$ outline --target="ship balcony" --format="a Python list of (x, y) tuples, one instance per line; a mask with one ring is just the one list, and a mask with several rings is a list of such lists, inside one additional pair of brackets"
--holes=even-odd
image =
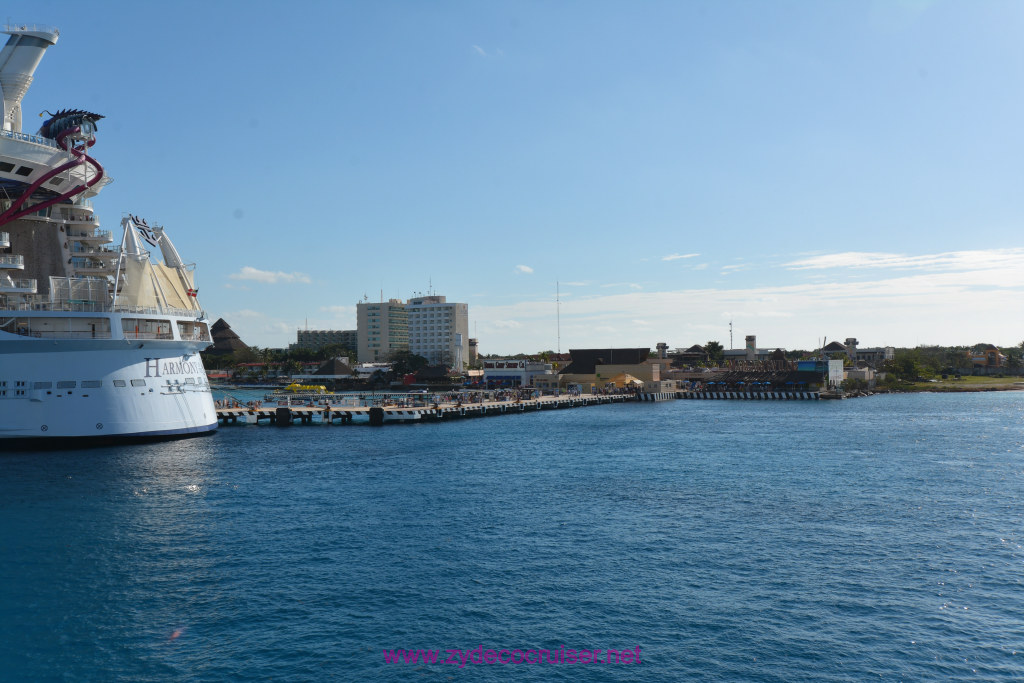
[(72, 265), (76, 272), (80, 274), (89, 273), (105, 274), (113, 270), (113, 265), (108, 261), (94, 258), (78, 257), (72, 257)]
[(113, 241), (111, 231), (107, 230), (97, 230), (88, 231), (68, 231), (68, 238), (82, 242), (86, 242), (109, 243)]
[(37, 293), (37, 280), (33, 279), (26, 279), (8, 280), (0, 279), (0, 293), (10, 293), (33, 294)]
[(79, 255), (83, 257), (91, 256), (95, 258), (114, 257), (117, 252), (88, 243), (84, 243), (81, 241), (74, 241), (75, 238), (71, 238), (74, 242), (70, 250), (72, 254)]
[(10, 240), (9, 233), (4, 232), (0, 232), (0, 248), (10, 248)]
[(24, 270), (24, 256), (20, 255), (0, 255), (0, 269), (13, 269)]
[(62, 216), (61, 220), (67, 223), (74, 224), (95, 224), (97, 219), (93, 216), (76, 216), (74, 215), (64, 218)]

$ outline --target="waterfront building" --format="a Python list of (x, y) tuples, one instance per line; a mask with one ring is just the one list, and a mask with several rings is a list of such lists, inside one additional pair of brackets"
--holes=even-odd
[(895, 348), (890, 346), (885, 347), (872, 347), (860, 349), (855, 349), (854, 361), (864, 361), (877, 368), (884, 362), (895, 358)]
[(534, 386), (537, 380), (544, 381), (557, 379), (551, 364), (529, 360), (515, 359), (487, 359), (482, 362), (483, 368), (483, 379), (488, 385), (505, 386)]
[(358, 346), (358, 335), (356, 330), (297, 330), (297, 342), (290, 345), (288, 349), (293, 350), (300, 349), (319, 350), (327, 346), (337, 345), (350, 350), (356, 350)]
[(642, 383), (646, 390), (661, 391), (663, 379), (662, 371), (668, 372), (670, 363), (669, 359), (649, 358), (650, 348), (607, 348), (605, 349), (570, 349), (571, 363), (559, 372), (557, 381), (554, 387), (548, 387), (546, 378), (535, 378), (534, 382), (535, 386), (546, 388), (565, 388), (571, 385), (579, 385), (585, 394), (611, 386), (622, 388), (627, 385)]
[(686, 366), (694, 366), (704, 364), (708, 362), (708, 354), (702, 346), (697, 343), (686, 349), (677, 348), (672, 356), (677, 365)]
[(249, 348), (231, 328), (230, 326), (223, 318), (219, 318), (210, 328), (213, 345), (203, 352), (208, 355), (224, 355), (246, 350)]
[(357, 304), (357, 354), (359, 363), (375, 363), (389, 361), (396, 353), (410, 350), (409, 337), (409, 319), (405, 304), (400, 299), (391, 299), (386, 302), (361, 302)]
[(853, 364), (862, 361), (877, 369), (882, 363), (895, 357), (895, 347), (858, 348), (858, 339), (850, 337), (845, 339), (845, 342), (833, 342), (824, 347), (823, 353), (830, 358), (838, 358), (844, 354)]
[(966, 354), (974, 368), (1004, 368), (1008, 363), (1008, 357), (1000, 352), (999, 348), (991, 344), (981, 344), (976, 346)]
[(391, 372), (391, 365), (388, 363), (368, 363), (360, 363), (353, 369), (358, 379), (363, 380), (368, 379), (378, 372), (384, 373), (385, 374)]
[[(734, 349), (728, 349), (723, 352), (724, 363), (727, 364), (731, 361), (760, 361), (771, 360), (773, 354), (778, 348), (773, 346), (772, 348)], [(786, 349), (781, 349), (784, 353)]]
[(445, 365), (461, 372), (470, 356), (470, 344), (468, 334), (468, 304), (464, 303), (447, 302), (445, 296), (437, 295), (410, 298), (404, 306), (408, 316), (408, 347), (410, 352), (426, 358), (430, 365)]
[(352, 379), (355, 373), (354, 369), (350, 366), (347, 357), (336, 357), (328, 360), (318, 366), (314, 371), (310, 371), (310, 364), (304, 365), (303, 373), (291, 376), (292, 381), (307, 383), (313, 385)]

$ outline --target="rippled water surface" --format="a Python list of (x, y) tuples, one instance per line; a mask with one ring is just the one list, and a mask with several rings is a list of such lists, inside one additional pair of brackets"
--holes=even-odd
[[(807, 681), (1024, 679), (1024, 392), (965, 395), (883, 396), (839, 402), (677, 402), (604, 406), (424, 425), (223, 428), (212, 437), (148, 445), (59, 452), (0, 454), (0, 679), (69, 681), (226, 680), (724, 680)], [(641, 649), (641, 663), (486, 664), (386, 664), (383, 649), (474, 650)]]

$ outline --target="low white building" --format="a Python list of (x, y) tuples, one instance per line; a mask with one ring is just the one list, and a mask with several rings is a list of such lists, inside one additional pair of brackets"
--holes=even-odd
[(378, 371), (386, 373), (391, 371), (391, 365), (388, 363), (360, 363), (353, 369), (358, 379), (366, 379), (370, 377)]
[(539, 376), (555, 376), (552, 364), (518, 359), (488, 359), (482, 361), (483, 369), (483, 380), (487, 383), (506, 386), (530, 386), (534, 384), (534, 379)]

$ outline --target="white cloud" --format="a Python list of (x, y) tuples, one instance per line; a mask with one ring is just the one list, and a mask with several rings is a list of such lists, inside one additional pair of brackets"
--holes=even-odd
[(643, 286), (637, 283), (625, 282), (618, 282), (616, 283), (610, 283), (599, 285), (603, 288), (620, 287), (627, 287), (634, 290), (642, 290)]
[(473, 45), (472, 48), (476, 53), (483, 57), (487, 57), (487, 54), (485, 50), (481, 47), (477, 45)]
[[(864, 346), (914, 346), (921, 343), (970, 344), (982, 341), (998, 344), (1018, 344), (1023, 336), (1018, 320), (1005, 312), (1018, 310), (1024, 291), (1024, 248), (954, 259), (958, 267), (944, 272), (931, 268), (894, 276), (866, 280), (840, 271), (820, 280), (760, 287), (711, 288), (665, 291), (606, 293), (562, 303), (561, 310), (561, 349), (606, 346), (640, 346), (665, 341), (674, 346), (687, 346), (713, 339), (728, 343), (728, 319), (734, 320), (736, 335), (757, 334), (760, 345), (811, 349), (823, 335), (836, 338), (855, 335)], [(473, 306), (473, 318), (481, 322), (481, 342), (497, 353), (529, 352), (553, 346), (556, 333), (555, 310), (549, 301), (537, 300), (502, 306)], [(518, 320), (518, 326), (504, 328), (501, 335), (483, 335), (484, 324), (497, 328), (495, 321)], [(929, 256), (902, 257), (921, 264), (935, 261)], [(964, 263), (979, 261), (977, 268), (964, 269)], [(639, 327), (637, 320), (651, 321), (650, 327)], [(955, 312), (955, 325), (949, 322)]]
[(248, 309), (244, 309), (237, 311), (224, 313), (224, 317), (237, 318), (266, 318), (265, 314), (261, 312)]
[(244, 266), (239, 273), (233, 273), (229, 277), (236, 280), (250, 280), (267, 284), (274, 284), (279, 282), (290, 283), (303, 283), (307, 284), (311, 282), (309, 276), (305, 274), (297, 272), (292, 273), (264, 271), (250, 266)]
[(320, 310), (338, 315), (353, 315), (356, 311), (356, 306), (333, 305), (331, 306), (324, 306), (320, 308)]
[(867, 269), (878, 268), (952, 270), (992, 267), (1021, 261), (1024, 256), (1024, 249), (1018, 248), (1004, 249), (975, 250), (911, 256), (899, 254), (876, 252), (847, 252), (820, 255), (786, 263), (782, 265), (791, 270), (817, 270), (833, 268), (844, 268)]
[(559, 284), (564, 286), (577, 287), (581, 287), (590, 285), (590, 283), (586, 281), (569, 281), (567, 282), (560, 282)]
[(669, 261), (681, 259), (685, 259), (694, 258), (701, 255), (697, 253), (683, 254), (674, 253), (663, 257), (662, 260), (665, 261)]
[(534, 272), (533, 268), (526, 265), (520, 265), (522, 264), (516, 266), (516, 271), (519, 273), (531, 274)]
[(500, 329), (513, 329), (521, 327), (521, 323), (515, 320), (493, 320), (489, 322), (491, 325)]
[(290, 334), (294, 335), (296, 330), (296, 326), (285, 322), (278, 321), (270, 323), (265, 327), (265, 332), (284, 334)]

